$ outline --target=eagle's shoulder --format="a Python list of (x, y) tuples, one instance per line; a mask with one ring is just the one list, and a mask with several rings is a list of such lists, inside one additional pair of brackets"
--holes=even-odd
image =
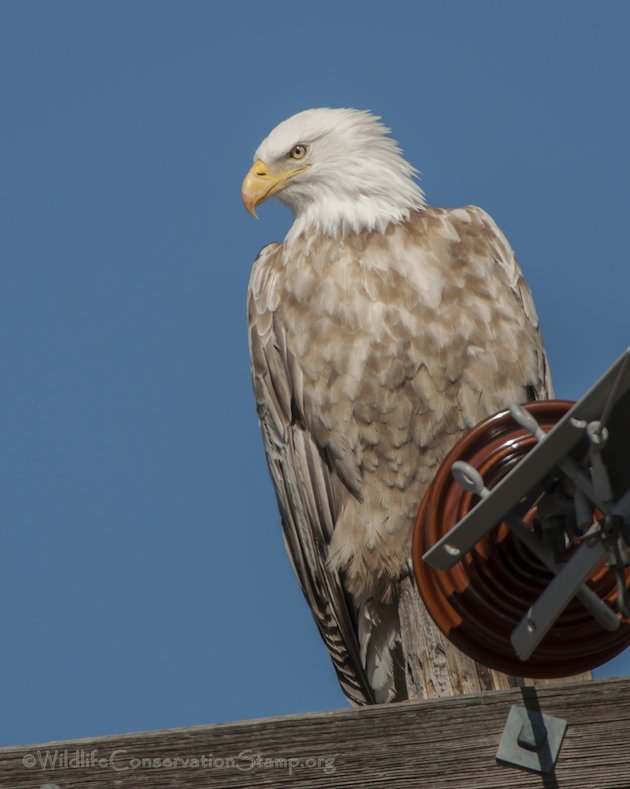
[(254, 264), (256, 264), (259, 260), (263, 261), (267, 260), (282, 247), (282, 244), (278, 242), (270, 242), (261, 248), (255, 257)]
[(484, 291), (483, 282), (491, 282), (512, 292), (517, 299), (532, 325), (538, 327), (538, 317), (529, 291), (511, 245), (492, 217), (483, 209), (473, 204), (459, 208), (451, 209), (427, 207), (413, 213), (408, 222), (409, 230), (417, 240), (418, 246), (437, 251), (447, 273), (458, 280), (462, 277), (473, 290)]
[(252, 268), (250, 280), (250, 289), (260, 284), (260, 280), (264, 277), (266, 273), (277, 268), (281, 261), (282, 244), (278, 242), (271, 242), (260, 249), (255, 258)]
[(483, 241), (484, 246), (490, 254), (493, 262), (507, 280), (518, 302), (531, 325), (535, 328), (539, 328), (539, 320), (530, 290), (525, 280), (513, 249), (504, 234), (490, 215), (480, 207), (467, 205), (466, 210), (471, 218), (473, 230)]
[(282, 265), (282, 243), (272, 242), (263, 247), (256, 256), (250, 275), (248, 294), (248, 310), (250, 323), (255, 315), (274, 310), (276, 306), (274, 297), (276, 276)]
[[(466, 326), (465, 315), (472, 319), (476, 327), (488, 327), (486, 339), (475, 341), (478, 346), (493, 348), (494, 366), (501, 352), (493, 338), (498, 331), (505, 345), (510, 339), (520, 347), (516, 356), (526, 373), (514, 372), (513, 380), (523, 377), (522, 384), (531, 388), (537, 398), (551, 396), (552, 389), (548, 366), (539, 327), (539, 320), (531, 293), (509, 242), (490, 214), (478, 206), (468, 205), (454, 209), (425, 207), (412, 214), (407, 225), (409, 244), (421, 266), (422, 281), (427, 282), (427, 265), (439, 273), (440, 308), (433, 316), (439, 321), (448, 309), (455, 307), (458, 312), (452, 319), (452, 326)], [(467, 347), (472, 344), (469, 337)]]

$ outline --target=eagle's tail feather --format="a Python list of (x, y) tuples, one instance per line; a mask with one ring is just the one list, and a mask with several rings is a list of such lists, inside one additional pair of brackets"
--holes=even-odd
[(398, 612), (398, 601), (386, 604), (378, 602), (372, 597), (361, 604), (358, 614), (358, 632), (362, 663), (377, 703), (395, 702), (407, 698), (407, 693)]

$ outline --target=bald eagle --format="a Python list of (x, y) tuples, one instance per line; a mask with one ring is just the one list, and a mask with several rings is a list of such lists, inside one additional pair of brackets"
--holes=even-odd
[(364, 110), (323, 108), (304, 111), (279, 124), (260, 145), (242, 187), (243, 203), (255, 217), (255, 207), (273, 195), (289, 206), (295, 219), (283, 243), (271, 243), (260, 252), (252, 270), (248, 299), (249, 335), (253, 383), (267, 460), (277, 496), (285, 541), (296, 575), (331, 657), (344, 693), (355, 705), (409, 698), (409, 664), (426, 659), (401, 630), (401, 584), (408, 579), (412, 529), (422, 494), (455, 441), (468, 429), (509, 403), (551, 397), (551, 382), (532, 297), (507, 240), (489, 215), (475, 205), (449, 210), (428, 206), (411, 167), (379, 118)]

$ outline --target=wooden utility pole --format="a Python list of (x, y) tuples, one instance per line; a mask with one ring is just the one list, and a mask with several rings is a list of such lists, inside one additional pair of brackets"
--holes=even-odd
[[(413, 578), (407, 577), (401, 583), (401, 600), (399, 606), (404, 655), (412, 655), (416, 658), (406, 662), (406, 678), (410, 701), (477, 693), (490, 690), (503, 690), (509, 688), (557, 683), (562, 680), (536, 679), (526, 679), (505, 674), (487, 667), (475, 661), (461, 651), (444, 636), (431, 619), (419, 594)], [(585, 672), (564, 681), (575, 681), (591, 679), (591, 672)]]

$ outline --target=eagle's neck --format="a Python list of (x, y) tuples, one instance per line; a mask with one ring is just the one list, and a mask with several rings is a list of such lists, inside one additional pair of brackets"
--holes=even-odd
[(310, 231), (332, 237), (344, 237), (349, 234), (375, 230), (381, 232), (390, 224), (407, 220), (412, 212), (421, 208), (426, 204), (422, 191), (411, 175), (412, 168), (408, 165), (409, 172), (402, 168), (376, 173), (339, 173), (339, 177), (309, 183), (307, 188), (291, 187), (277, 196), (290, 207), (294, 215), (294, 221), (286, 239), (288, 243), (303, 234)]

